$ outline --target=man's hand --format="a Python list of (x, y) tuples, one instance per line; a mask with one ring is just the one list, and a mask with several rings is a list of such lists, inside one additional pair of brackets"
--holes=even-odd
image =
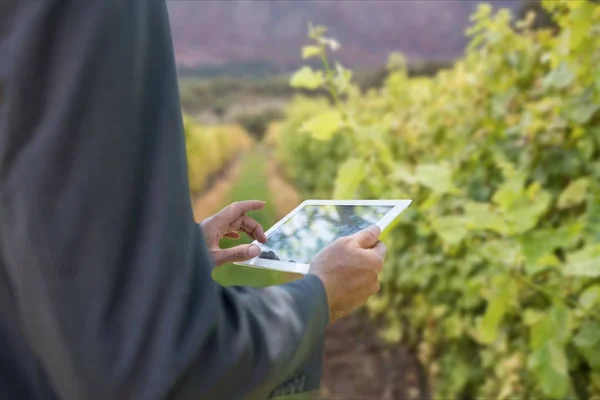
[(252, 239), (257, 240), (262, 243), (266, 243), (267, 239), (262, 226), (255, 220), (245, 215), (246, 212), (263, 209), (265, 203), (261, 201), (253, 201), (251, 200), (232, 203), (216, 214), (206, 219), (200, 224), (203, 230), (208, 247), (211, 252), (215, 266), (219, 266), (227, 263), (247, 260), (258, 256), (260, 252), (259, 246), (250, 244), (237, 246), (227, 249), (221, 249), (219, 245), (220, 240), (225, 237), (233, 239), (240, 239), (240, 232), (244, 232)]
[(318, 276), (324, 284), (327, 294), (331, 322), (347, 315), (359, 306), (365, 303), (368, 298), (379, 290), (380, 286), (378, 276), (381, 271), (386, 252), (386, 246), (379, 241), (380, 229), (375, 225), (349, 236), (340, 238), (319, 252), (315, 257), (310, 266), (309, 273)]

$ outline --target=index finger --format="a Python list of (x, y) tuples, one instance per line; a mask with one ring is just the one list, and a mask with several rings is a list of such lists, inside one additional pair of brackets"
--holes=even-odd
[(241, 223), (240, 228), (250, 235), (252, 238), (257, 240), (262, 243), (266, 243), (267, 239), (263, 228), (260, 223), (251, 218), (247, 216), (243, 216), (241, 219)]
[(222, 210), (223, 213), (227, 215), (227, 217), (234, 219), (250, 211), (260, 210), (264, 208), (266, 202), (258, 200), (248, 200), (242, 201), (235, 202), (229, 205)]

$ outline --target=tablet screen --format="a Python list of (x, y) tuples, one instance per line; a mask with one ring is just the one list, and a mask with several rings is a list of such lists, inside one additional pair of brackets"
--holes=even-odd
[(261, 244), (262, 250), (259, 258), (298, 263), (309, 264), (315, 255), (324, 247), (340, 237), (350, 235), (371, 225), (375, 224), (381, 220), (394, 206), (348, 205), (306, 205), (269, 235), (267, 245)]

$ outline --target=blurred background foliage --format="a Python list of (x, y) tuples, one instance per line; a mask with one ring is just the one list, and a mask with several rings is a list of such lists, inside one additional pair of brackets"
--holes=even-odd
[(387, 338), (411, 342), (427, 369), (434, 398), (598, 398), (600, 394), (600, 127), (600, 7), (590, 2), (545, 2), (544, 9), (555, 17), (549, 29), (537, 29), (530, 14), (514, 25), (509, 12), (482, 5), (472, 17), (471, 42), (464, 58), (432, 78), (409, 76), (401, 56), (394, 57), (383, 88), (363, 93), (350, 81), (351, 73), (338, 65), (335, 69), (327, 67), (327, 41), (314, 29), (311, 53), (324, 59), (325, 71), (306, 69), (291, 79), (295, 85), (329, 87), (338, 104), (299, 99), (290, 106), (288, 119), (279, 127), (276, 140), (278, 159), (290, 177), (307, 196), (347, 198), (411, 198), (415, 203), (402, 215), (401, 224), (389, 238), (389, 261), (383, 275), (384, 292), (370, 303), (371, 313), (387, 318)]
[(189, 180), (191, 195), (196, 197), (213, 177), (220, 172), (245, 151), (250, 149), (254, 144), (252, 138), (238, 125), (205, 126), (194, 122), (188, 117), (184, 115), (184, 128), (186, 144)]

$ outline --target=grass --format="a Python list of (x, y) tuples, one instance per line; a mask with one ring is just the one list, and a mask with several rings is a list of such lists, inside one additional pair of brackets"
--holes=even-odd
[[(275, 223), (276, 214), (267, 183), (265, 154), (261, 151), (256, 151), (246, 155), (242, 161), (241, 173), (237, 182), (233, 186), (222, 207), (239, 200), (261, 200), (266, 202), (265, 208), (260, 211), (248, 213), (249, 216), (257, 220), (263, 227), (265, 231)], [(237, 285), (263, 287), (281, 283), (284, 279), (282, 273), (231, 264), (226, 264), (215, 269), (213, 276), (215, 280), (224, 286)], [(220, 242), (222, 247), (229, 247), (252, 242), (246, 235), (238, 240), (224, 239)]]

